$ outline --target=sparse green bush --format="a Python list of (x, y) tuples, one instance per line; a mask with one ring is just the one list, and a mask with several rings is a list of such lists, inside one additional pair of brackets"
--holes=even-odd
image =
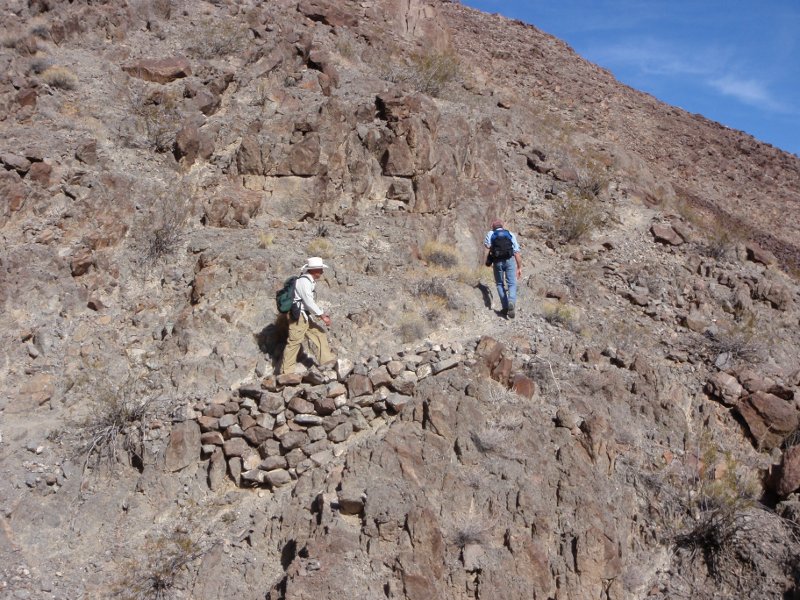
[(555, 209), (553, 219), (553, 230), (562, 243), (576, 243), (586, 239), (602, 224), (602, 214), (594, 200), (573, 195), (558, 203)]
[(413, 55), (409, 65), (404, 67), (393, 66), (384, 64), (380, 66), (383, 78), (396, 83), (406, 85), (420, 92), (436, 97), (440, 96), (449, 84), (460, 77), (460, 66), (458, 57), (452, 49), (441, 51), (432, 50), (427, 52), (418, 53)]
[(59, 66), (53, 66), (45, 70), (41, 75), (42, 81), (46, 84), (53, 88), (68, 90), (74, 90), (78, 84), (78, 79), (69, 69)]
[(265, 249), (270, 246), (274, 243), (274, 236), (272, 233), (261, 231), (258, 235), (258, 248)]
[(194, 35), (188, 48), (190, 52), (204, 59), (220, 58), (234, 54), (239, 54), (246, 48), (250, 38), (248, 29), (244, 24), (230, 18), (216, 20), (207, 18), (200, 21), (194, 28)]
[(575, 312), (571, 307), (559, 302), (547, 302), (544, 304), (543, 317), (547, 323), (557, 326), (564, 327), (570, 330), (575, 331), (577, 327)]
[(446, 86), (459, 76), (460, 66), (458, 57), (452, 49), (442, 51), (433, 51), (416, 54), (412, 57), (412, 67), (408, 72), (408, 82), (417, 90), (432, 96), (440, 96)]

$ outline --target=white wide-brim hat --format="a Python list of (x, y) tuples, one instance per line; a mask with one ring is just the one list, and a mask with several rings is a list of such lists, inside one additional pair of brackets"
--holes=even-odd
[(324, 269), (329, 268), (328, 265), (324, 264), (322, 257), (311, 257), (307, 259), (306, 264), (302, 266), (302, 271), (305, 272), (309, 270), (320, 269)]

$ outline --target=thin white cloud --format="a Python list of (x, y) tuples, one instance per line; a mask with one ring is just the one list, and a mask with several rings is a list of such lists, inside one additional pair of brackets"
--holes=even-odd
[(759, 108), (777, 112), (786, 112), (788, 108), (772, 96), (765, 83), (754, 79), (742, 79), (729, 75), (714, 79), (708, 82), (712, 87), (723, 94), (730, 96), (743, 103)]
[(590, 49), (584, 54), (591, 60), (612, 70), (623, 69), (635, 72), (639, 84), (648, 81), (653, 82), (667, 78), (694, 82), (749, 106), (770, 112), (789, 113), (793, 110), (774, 95), (764, 81), (758, 79), (731, 75), (735, 61), (734, 52), (729, 48), (718, 46), (710, 46), (687, 48), (673, 45), (654, 38), (623, 40)]

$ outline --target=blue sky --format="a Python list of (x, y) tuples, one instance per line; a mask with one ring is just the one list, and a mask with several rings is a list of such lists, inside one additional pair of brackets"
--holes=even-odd
[(782, 149), (800, 156), (800, 0), (523, 0), (461, 0), (464, 5), (524, 21), (567, 42), (578, 54), (612, 72), (618, 80), (692, 113), (698, 113), (732, 128), (741, 130)]

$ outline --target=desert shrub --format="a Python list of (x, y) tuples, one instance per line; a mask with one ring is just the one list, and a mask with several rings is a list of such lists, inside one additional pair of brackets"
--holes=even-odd
[(761, 331), (756, 322), (754, 315), (750, 314), (743, 316), (742, 321), (721, 327), (717, 332), (706, 332), (706, 341), (710, 352), (715, 355), (728, 354), (733, 361), (741, 361), (749, 363), (757, 363), (763, 361), (766, 350), (766, 343), (760, 335)]
[(447, 85), (458, 78), (460, 69), (458, 56), (451, 48), (443, 51), (433, 51), (412, 55), (411, 67), (407, 72), (407, 82), (419, 91), (432, 96), (439, 96)]
[(430, 278), (417, 281), (413, 289), (414, 295), (422, 298), (428, 308), (431, 309), (445, 308), (451, 310), (457, 310), (459, 305), (456, 298), (453, 295), (446, 279), (438, 278)]
[(232, 18), (218, 20), (210, 19), (203, 19), (195, 26), (193, 38), (190, 40), (189, 51), (201, 58), (208, 59), (218, 58), (240, 53), (246, 48), (249, 41), (249, 31), (245, 25)]
[(336, 51), (344, 58), (348, 60), (352, 60), (356, 57), (357, 47), (351, 39), (339, 37), (335, 44)]
[(455, 279), (460, 282), (473, 287), (482, 286), (489, 286), (494, 284), (494, 280), (492, 270), (485, 267), (476, 267), (471, 269), (464, 267), (458, 269), (455, 274)]
[(176, 133), (180, 126), (182, 118), (179, 108), (180, 99), (172, 92), (151, 92), (151, 88), (144, 82), (132, 81), (126, 91), (132, 123), (123, 120), (117, 125), (121, 137), (130, 137), (126, 129), (132, 129), (144, 139), (136, 142), (158, 152), (166, 152), (172, 149)]
[(42, 39), (46, 39), (50, 38), (50, 31), (47, 25), (43, 23), (37, 23), (32, 25), (29, 31), (29, 34)]
[(59, 66), (53, 66), (45, 70), (41, 75), (42, 81), (50, 87), (65, 90), (74, 90), (78, 84), (78, 79), (69, 69)]
[(684, 500), (685, 518), (673, 539), (677, 547), (686, 549), (693, 553), (701, 552), (711, 575), (717, 577), (721, 574), (721, 565), (734, 559), (736, 534), (746, 525), (745, 512), (755, 506), (761, 490), (757, 476), (738, 466), (730, 453), (724, 453), (705, 433), (697, 442), (698, 466), (690, 475), (690, 492)]
[(258, 235), (258, 248), (264, 249), (270, 246), (274, 243), (274, 235), (268, 232), (260, 231)]
[(486, 543), (491, 527), (490, 522), (486, 519), (476, 515), (467, 514), (458, 517), (454, 520), (453, 531), (451, 538), (452, 543), (456, 546), (463, 549), (465, 546), (473, 544), (482, 544)]
[(573, 195), (569, 195), (566, 199), (562, 200), (556, 205), (553, 217), (553, 231), (562, 243), (576, 243), (587, 239), (602, 223), (602, 214), (595, 202), (591, 199)]
[(427, 334), (427, 327), (425, 322), (419, 315), (412, 313), (407, 313), (402, 318), (396, 328), (396, 334), (403, 343), (407, 343), (421, 339)]
[(545, 302), (543, 309), (543, 319), (552, 325), (562, 327), (574, 331), (577, 329), (577, 321), (574, 309), (565, 304), (558, 302)]
[(45, 58), (40, 58), (33, 58), (29, 64), (29, 68), (30, 72), (37, 75), (41, 74), (53, 66), (52, 60)]
[(311, 256), (318, 256), (324, 258), (331, 258), (333, 254), (333, 245), (328, 239), (321, 237), (316, 237), (307, 245), (306, 249), (310, 257)]
[(409, 63), (404, 66), (393, 65), (383, 62), (378, 66), (382, 78), (395, 83), (405, 85), (425, 94), (436, 97), (440, 96), (449, 84), (457, 80), (460, 75), (460, 66), (457, 54), (451, 48), (443, 51), (430, 50), (412, 55)]
[(459, 265), (459, 261), (457, 251), (451, 246), (434, 241), (430, 241), (425, 243), (421, 251), (421, 257), (426, 263), (446, 269), (452, 269)]
[(126, 565), (126, 575), (117, 584), (112, 596), (123, 600), (165, 600), (175, 597), (176, 585), (186, 566), (203, 555), (205, 551), (189, 534), (176, 530), (168, 534), (160, 535), (149, 541), (138, 555), (138, 559)]
[(319, 223), (317, 226), (317, 237), (324, 238), (328, 236), (329, 234), (329, 228), (328, 224), (324, 223)]
[(189, 192), (184, 189), (163, 191), (156, 194), (152, 206), (140, 226), (143, 245), (140, 261), (147, 266), (153, 266), (161, 260), (175, 254), (184, 239), (187, 222), (193, 208), (193, 200)]
[(146, 420), (152, 405), (152, 397), (144, 394), (137, 378), (129, 377), (123, 384), (116, 388), (108, 388), (101, 391), (89, 416), (75, 425), (69, 433), (70, 437), (76, 438), (78, 455), (84, 457), (84, 469), (104, 465), (112, 470), (123, 458), (132, 464), (141, 464), (144, 436), (146, 429)]

